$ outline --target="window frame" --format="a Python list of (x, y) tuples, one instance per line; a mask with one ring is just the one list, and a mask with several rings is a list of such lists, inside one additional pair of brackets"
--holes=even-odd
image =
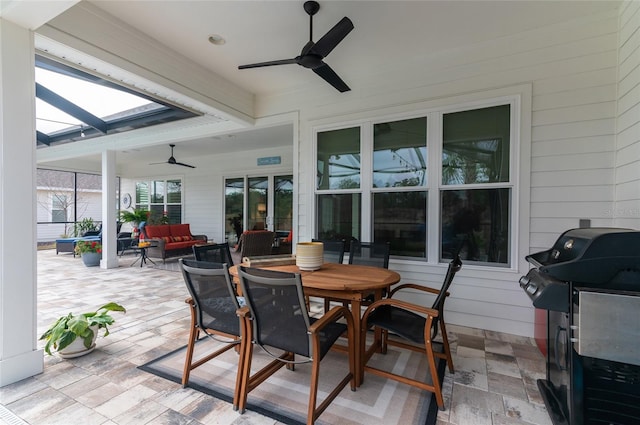
[[(180, 223), (184, 223), (184, 196), (185, 192), (184, 181), (183, 177), (168, 177), (164, 178), (136, 179), (134, 183), (135, 198), (135, 208), (147, 211), (152, 211), (152, 206), (162, 205), (163, 209), (163, 216), (168, 210), (167, 206), (180, 206)], [(179, 181), (181, 190), (180, 193), (180, 203), (168, 202), (168, 196), (167, 192), (171, 181)], [(142, 203), (138, 201), (138, 184), (145, 184), (147, 188), (148, 194), (147, 192), (148, 199), (146, 203)], [(153, 202), (156, 185), (157, 182), (162, 182), (163, 186), (163, 203)]]
[[(373, 233), (373, 212), (372, 208), (373, 193), (388, 191), (388, 188), (373, 188), (373, 129), (375, 124), (422, 117), (427, 118), (427, 177), (425, 186), (401, 187), (393, 191), (427, 191), (426, 221), (426, 258), (392, 256), (393, 261), (425, 262), (431, 264), (440, 264), (440, 237), (442, 224), (441, 215), (441, 190), (493, 189), (507, 187), (511, 189), (508, 258), (508, 264), (472, 262), (472, 265), (493, 270), (505, 269), (516, 270), (519, 263), (518, 245), (521, 237), (521, 221), (527, 217), (520, 217), (522, 200), (521, 191), (521, 175), (530, 169), (521, 159), (521, 139), (523, 118), (529, 121), (524, 113), (531, 114), (530, 107), (523, 110), (522, 97), (530, 98), (531, 86), (522, 85), (515, 88), (498, 89), (494, 92), (507, 92), (500, 95), (469, 95), (427, 103), (435, 103), (429, 107), (417, 108), (400, 113), (394, 112), (385, 113), (384, 109), (373, 117), (360, 114), (360, 119), (341, 122), (336, 121), (316, 124), (310, 127), (311, 133), (314, 172), (317, 173), (318, 133), (359, 126), (361, 137), (361, 187), (357, 189), (317, 189), (316, 178), (314, 173), (311, 202), (311, 211), (313, 212), (312, 235), (317, 235), (317, 195), (334, 194), (359, 193), (361, 197), (362, 211), (360, 219), (362, 240), (371, 240)], [(492, 107), (502, 105), (510, 105), (509, 128), (509, 181), (453, 185), (443, 185), (442, 174), (443, 120), (445, 114)], [(530, 140), (525, 137), (527, 141), (527, 152), (530, 146)]]

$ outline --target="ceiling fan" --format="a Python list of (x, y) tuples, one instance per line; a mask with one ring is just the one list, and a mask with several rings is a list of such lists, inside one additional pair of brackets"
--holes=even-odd
[(305, 11), (310, 17), (310, 33), (309, 40), (302, 49), (300, 55), (294, 58), (242, 65), (238, 69), (243, 69), (290, 64), (296, 64), (312, 70), (339, 91), (344, 92), (351, 90), (346, 84), (323, 60), (348, 34), (355, 27), (349, 18), (345, 17), (341, 20), (321, 38), (315, 44), (313, 41), (313, 17), (318, 11), (320, 7), (317, 1), (306, 1), (303, 6)]
[(191, 168), (196, 168), (195, 166), (180, 162), (177, 162), (173, 154), (173, 150), (175, 146), (175, 144), (170, 144), (171, 150), (171, 155), (168, 159), (168, 160), (164, 162), (154, 163), (149, 164), (152, 165), (165, 164), (178, 165)]

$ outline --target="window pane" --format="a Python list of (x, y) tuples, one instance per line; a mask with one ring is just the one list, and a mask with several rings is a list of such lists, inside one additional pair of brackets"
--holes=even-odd
[(167, 205), (166, 207), (166, 211), (169, 222), (169, 224), (177, 224), (182, 223), (181, 214), (181, 205)]
[(151, 203), (164, 203), (165, 189), (165, 181), (153, 181), (152, 184)]
[(318, 235), (318, 239), (325, 240), (343, 240), (350, 241), (352, 237), (360, 239), (361, 231), (360, 227), (361, 207), (361, 194), (327, 194), (325, 195), (318, 195), (317, 201)]
[(161, 221), (165, 211), (164, 209), (164, 205), (151, 205), (149, 209), (150, 213), (148, 217), (148, 224), (161, 224)]
[(147, 182), (136, 182), (136, 206), (140, 207), (145, 206), (149, 203), (150, 198), (149, 197), (149, 186)]
[(249, 191), (248, 196), (248, 228), (252, 230), (261, 230), (266, 228), (266, 221), (268, 200), (267, 199), (268, 181), (267, 177), (248, 178)]
[(510, 105), (503, 105), (495, 107), (445, 114), (443, 120), (442, 180), (444, 185), (502, 182), (509, 182), (510, 128)]
[(169, 180), (165, 183), (167, 183), (167, 203), (175, 203), (173, 204), (181, 203), (181, 193), (182, 189), (181, 180)]
[(351, 189), (360, 187), (360, 127), (336, 130), (318, 133), (317, 161), (317, 170), (318, 174), (317, 189)]
[(373, 226), (374, 242), (390, 242), (392, 255), (426, 258), (426, 235), (427, 191), (422, 191), (409, 192), (375, 193), (373, 197), (374, 212)]
[(293, 195), (293, 176), (289, 175), (287, 176), (276, 176), (274, 179), (274, 207), (275, 211), (274, 218), (274, 231), (292, 231), (292, 217)]
[(239, 178), (237, 179), (227, 179), (225, 182), (225, 230), (229, 243), (236, 244), (243, 231), (243, 211), (244, 189), (244, 179)]
[(427, 158), (426, 139), (427, 121), (425, 117), (414, 119), (376, 124), (374, 126), (373, 187), (393, 187), (424, 186), (426, 182)]
[(510, 265), (510, 255), (509, 242), (511, 189), (506, 188), (500, 189), (483, 189), (442, 191), (441, 196), (442, 216), (441, 242), (441, 259), (451, 259), (459, 249), (461, 259), (468, 261), (475, 261), (485, 263), (496, 263)]

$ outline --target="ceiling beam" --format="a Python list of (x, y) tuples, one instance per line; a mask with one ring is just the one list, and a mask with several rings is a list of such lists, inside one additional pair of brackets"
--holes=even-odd
[(108, 126), (106, 122), (94, 115), (38, 83), (36, 83), (36, 97), (81, 121), (89, 126), (94, 128), (103, 134), (107, 134)]

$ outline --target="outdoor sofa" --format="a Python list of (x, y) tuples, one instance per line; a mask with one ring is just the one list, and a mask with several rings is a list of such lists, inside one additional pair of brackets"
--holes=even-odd
[(164, 262), (167, 258), (188, 255), (192, 254), (192, 246), (207, 243), (207, 235), (191, 235), (190, 224), (173, 224), (153, 225), (141, 223), (140, 228), (145, 240), (151, 241), (152, 245), (147, 248), (147, 256), (155, 258), (162, 258)]

